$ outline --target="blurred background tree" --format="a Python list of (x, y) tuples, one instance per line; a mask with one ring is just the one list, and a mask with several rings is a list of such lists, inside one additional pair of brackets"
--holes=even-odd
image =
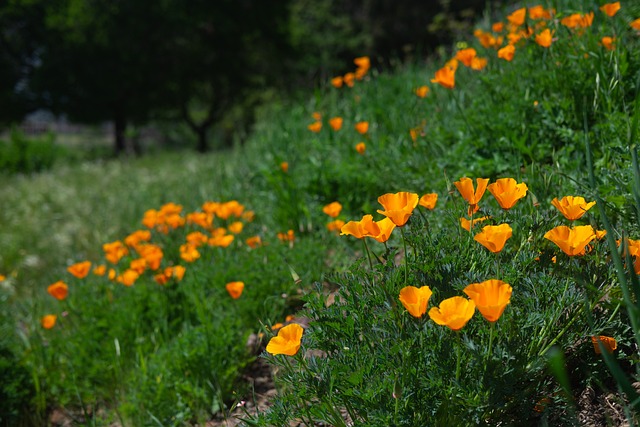
[(178, 1), (128, 0), (98, 1), (76, 0), (7, 0), (0, 5), (0, 77), (3, 83), (0, 93), (0, 124), (5, 125), (18, 122), (31, 112), (44, 109), (81, 123), (113, 122), (115, 154), (140, 151), (135, 138), (127, 138), (127, 128), (155, 121), (186, 125), (192, 132), (196, 148), (203, 153), (212, 147), (212, 129), (218, 127), (216, 148), (232, 144), (231, 133), (250, 129), (256, 105), (325, 82), (329, 77), (353, 70), (353, 57), (371, 55), (375, 66), (385, 66), (392, 62), (425, 57), (438, 46), (451, 41), (458, 31), (465, 30), (485, 7), (485, 0), (460, 0), (453, 6), (449, 0), (418, 2), (410, 0), (288, 0), (265, 2), (260, 0)]

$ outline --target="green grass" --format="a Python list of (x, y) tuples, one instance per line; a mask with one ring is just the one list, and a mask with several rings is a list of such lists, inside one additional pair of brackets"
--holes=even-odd
[[(635, 377), (634, 340), (635, 302), (624, 294), (638, 277), (611, 265), (617, 249), (599, 240), (584, 257), (570, 257), (542, 236), (554, 226), (567, 223), (549, 203), (555, 196), (580, 195), (599, 204), (577, 222), (607, 230), (612, 238), (638, 238), (637, 172), (631, 166), (637, 142), (633, 119), (640, 66), (640, 37), (627, 26), (640, 12), (626, 4), (614, 18), (605, 17), (590, 1), (580, 11), (595, 11), (594, 24), (581, 35), (554, 22), (557, 40), (546, 50), (530, 40), (521, 42), (511, 63), (497, 58), (494, 49), (483, 49), (471, 35), (463, 41), (489, 60), (484, 71), (459, 66), (452, 91), (429, 82), (451, 54), (426, 63), (405, 64), (392, 72), (372, 71), (352, 88), (321, 87), (305, 101), (272, 105), (262, 111), (249, 142), (231, 151), (203, 156), (190, 153), (162, 153), (139, 159), (60, 165), (39, 174), (1, 176), (0, 251), (0, 313), (4, 338), (0, 342), (0, 373), (3, 377), (2, 423), (42, 426), (51, 408), (65, 408), (80, 425), (200, 425), (251, 393), (239, 378), (255, 357), (246, 347), (248, 335), (259, 332), (271, 337), (270, 326), (301, 310), (312, 321), (304, 333), (301, 351), (294, 357), (263, 355), (279, 368), (277, 379), (281, 392), (272, 410), (246, 422), (257, 425), (285, 425), (293, 418), (342, 425), (336, 410), (346, 410), (357, 425), (571, 424), (575, 419), (575, 397), (588, 385), (604, 393)], [(96, 275), (76, 280), (65, 268), (83, 260), (105, 265), (102, 246), (142, 228), (144, 212), (171, 202), (184, 206), (183, 214), (199, 211), (204, 201), (237, 201), (256, 214), (228, 248), (200, 247), (201, 259), (186, 263), (178, 253), (189, 232), (202, 229), (190, 224), (165, 234), (153, 230), (151, 241), (164, 249), (163, 266), (185, 265), (185, 278), (160, 287), (148, 270), (131, 288)], [(461, 293), (464, 286), (492, 278), (502, 279), (513, 287), (512, 300), (493, 330), (478, 314), (458, 333), (408, 314), (397, 299), (405, 285), (431, 287), (430, 307)], [(487, 192), (477, 215), (492, 216), (485, 224), (509, 223), (514, 231), (501, 254), (490, 253), (460, 228), (459, 218), (466, 216), (466, 205), (452, 183), (464, 176), (490, 178), (512, 177), (528, 184), (529, 192), (511, 211), (503, 212)], [(371, 264), (359, 239), (328, 232), (322, 206), (337, 200), (344, 206), (339, 218), (347, 222), (371, 213), (379, 221), (377, 197), (401, 191), (439, 194), (435, 211), (416, 210), (403, 230), (395, 230), (386, 245), (369, 240)], [(591, 335), (611, 335), (618, 341), (617, 364), (594, 354)], [(69, 298), (57, 302), (45, 288), (60, 279), (69, 284)], [(233, 300), (223, 285), (238, 280), (246, 284), (241, 298)], [(618, 35), (617, 50), (608, 52), (598, 43), (601, 35)], [(47, 331), (40, 326), (41, 315), (58, 314), (57, 326)], [(317, 134), (307, 130), (314, 112), (322, 114), (323, 129)], [(258, 234), (266, 245), (251, 250), (243, 241)], [(327, 122), (337, 115), (344, 119), (343, 128), (333, 132)], [(294, 243), (280, 242), (276, 233), (294, 230)], [(326, 286), (338, 288), (333, 306), (325, 301)], [(368, 134), (360, 135), (353, 127), (358, 121), (369, 121)], [(431, 86), (427, 98), (418, 98), (413, 90), (425, 84)], [(555, 4), (559, 19), (572, 11), (567, 4)], [(544, 397), (550, 401), (541, 412), (532, 410)], [(122, 273), (133, 254), (114, 266)], [(367, 145), (363, 155), (354, 150), (359, 141)], [(227, 226), (232, 220), (215, 219), (216, 226)], [(409, 131), (418, 128), (415, 141)], [(478, 24), (488, 31), (489, 21)]]

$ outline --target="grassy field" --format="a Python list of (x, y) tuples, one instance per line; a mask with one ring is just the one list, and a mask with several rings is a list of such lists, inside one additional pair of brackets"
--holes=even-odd
[[(477, 23), (479, 31), (428, 62), (405, 64), (392, 71), (371, 70), (359, 59), (352, 70), (361, 77), (350, 86), (341, 78), (318, 89), (305, 101), (270, 106), (262, 111), (249, 142), (231, 151), (206, 155), (171, 151), (141, 158), (57, 166), (40, 174), (1, 176), (0, 289), (0, 422), (6, 425), (48, 425), (52, 411), (61, 411), (77, 425), (202, 425), (216, 413), (227, 412), (252, 393), (241, 375), (257, 356), (246, 341), (258, 335), (264, 344), (304, 316), (301, 348), (286, 340), (289, 355), (267, 350), (260, 355), (276, 368), (279, 393), (270, 412), (246, 418), (247, 425), (287, 425), (291, 422), (366, 425), (574, 425), (580, 416), (612, 426), (625, 419), (637, 423), (636, 367), (640, 328), (638, 300), (640, 181), (637, 158), (640, 66), (640, 30), (634, 27), (640, 7), (623, 1), (618, 12), (587, 0), (579, 6), (570, 1), (515, 11)], [(489, 320), (468, 286), (492, 281), (501, 284), (500, 313)], [(564, 215), (551, 202), (566, 196), (585, 197), (575, 216)], [(469, 320), (457, 308), (447, 315), (448, 300), (480, 312)], [(608, 353), (591, 338), (615, 339), (616, 349)], [(599, 405), (589, 410), (581, 397), (590, 389)], [(435, 207), (417, 202), (424, 194), (437, 194)], [(467, 191), (465, 176), (475, 189), (490, 183), (485, 195)], [(390, 206), (380, 195), (407, 192)], [(340, 202), (341, 210), (322, 212), (332, 202)], [(460, 224), (477, 220), (470, 232)]]

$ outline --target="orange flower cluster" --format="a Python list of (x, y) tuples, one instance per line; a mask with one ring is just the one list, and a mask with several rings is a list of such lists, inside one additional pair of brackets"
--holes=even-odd
[[(107, 276), (109, 280), (128, 287), (133, 285), (149, 271), (154, 281), (160, 285), (165, 285), (171, 281), (180, 282), (184, 277), (187, 269), (181, 265), (174, 265), (173, 261), (165, 260), (165, 254), (161, 245), (152, 243), (153, 232), (165, 234), (183, 227), (189, 231), (185, 237), (185, 242), (179, 246), (179, 259), (185, 262), (194, 262), (199, 259), (203, 245), (222, 247), (228, 247), (234, 240), (234, 236), (243, 232), (245, 223), (253, 221), (255, 215), (253, 211), (249, 211), (236, 200), (225, 202), (207, 201), (201, 206), (201, 210), (184, 215), (182, 206), (174, 203), (167, 203), (157, 210), (151, 209), (145, 212), (142, 222), (148, 229), (134, 231), (121, 240), (106, 243), (102, 245), (106, 261), (111, 264), (111, 269), (104, 264), (93, 266), (92, 261), (82, 261), (69, 266), (66, 270), (77, 279), (84, 280), (92, 270), (95, 276)], [(59, 300), (67, 299), (69, 292), (69, 285), (61, 280), (48, 286), (47, 291), (51, 296)], [(42, 326), (46, 329), (52, 328), (55, 324), (56, 315), (48, 315), (42, 318)], [(262, 245), (260, 236), (247, 237), (246, 244), (250, 249)], [(232, 292), (238, 293), (237, 286)]]
[(357, 68), (356, 68), (355, 72), (350, 72), (342, 76), (337, 76), (331, 79), (331, 85), (336, 88), (340, 88), (345, 85), (348, 87), (353, 87), (355, 83), (355, 80), (361, 80), (365, 77), (369, 70), (371, 66), (371, 62), (369, 56), (364, 56), (360, 57), (356, 57), (353, 61)]

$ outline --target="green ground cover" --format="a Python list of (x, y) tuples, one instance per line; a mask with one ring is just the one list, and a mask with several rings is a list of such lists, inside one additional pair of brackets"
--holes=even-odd
[[(356, 425), (573, 425), (580, 411), (576, 396), (587, 387), (617, 394), (628, 418), (636, 416), (638, 402), (630, 384), (635, 381), (639, 327), (637, 253), (640, 176), (637, 161), (638, 83), (640, 76), (640, 34), (631, 25), (640, 15), (640, 7), (626, 3), (611, 17), (594, 2), (557, 2), (542, 9), (506, 15), (478, 23), (481, 30), (432, 62), (403, 65), (392, 73), (368, 70), (362, 79), (338, 88), (328, 82), (305, 101), (271, 106), (262, 112), (250, 141), (233, 151), (206, 156), (166, 153), (140, 159), (55, 167), (38, 175), (2, 177), (0, 281), (2, 420), (10, 425), (43, 425), (52, 409), (65, 408), (79, 425), (194, 425), (231, 408), (251, 392), (239, 376), (255, 357), (246, 345), (250, 333), (261, 333), (266, 344), (289, 315), (307, 317), (301, 346), (294, 356), (261, 354), (276, 367), (280, 394), (269, 412), (245, 419), (249, 425), (287, 425), (291, 421), (345, 425), (345, 414)], [(464, 297), (468, 285), (493, 279), (509, 284), (513, 295), (499, 320), (489, 323), (478, 313), (456, 332), (431, 320), (431, 310), (449, 298)], [(384, 243), (327, 229), (334, 220), (360, 222), (365, 214), (382, 221), (380, 195), (400, 192), (439, 195), (434, 209), (411, 205), (409, 222), (393, 230)], [(459, 188), (462, 178), (512, 179), (527, 186), (526, 195), (507, 210), (487, 191), (472, 214)], [(559, 226), (583, 226), (608, 233), (573, 243), (574, 252), (549, 240), (547, 233)], [(473, 238), (487, 225), (508, 224), (511, 234), (503, 248), (492, 252)], [(568, 220), (550, 202), (567, 195), (597, 202), (580, 219)], [(398, 296), (408, 287), (430, 287), (429, 308), (411, 315)], [(615, 337), (616, 351), (595, 353), (591, 336)], [(103, 244), (120, 240), (127, 253), (109, 261)], [(46, 289), (60, 280), (67, 286), (67, 296), (58, 301)], [(86, 277), (75, 277), (66, 268), (85, 261), (92, 262)], [(460, 219), (486, 218), (469, 232), (461, 227)], [(323, 207), (337, 201), (343, 206), (335, 218), (323, 212)], [(225, 285), (239, 281), (245, 283), (240, 297)], [(479, 61), (457, 52), (473, 46)], [(509, 40), (516, 46), (513, 58), (504, 59)], [(55, 325), (42, 325), (44, 315), (56, 315)], [(184, 276), (163, 272), (183, 266)], [(429, 87), (424, 98), (415, 92), (423, 86)], [(455, 67), (455, 85), (446, 81)], [(604, 37), (616, 37), (611, 49)]]

